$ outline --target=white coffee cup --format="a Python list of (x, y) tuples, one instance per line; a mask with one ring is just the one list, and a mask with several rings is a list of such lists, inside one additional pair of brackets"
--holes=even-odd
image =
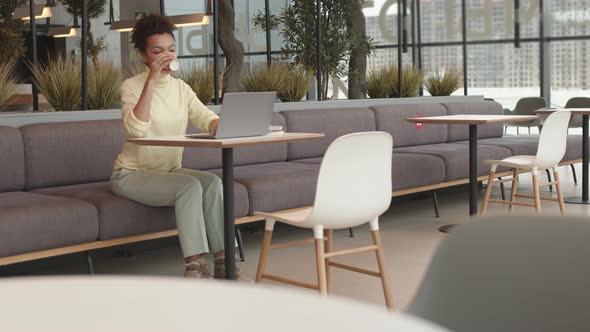
[(169, 66), (170, 70), (175, 71), (176, 71), (180, 68), (178, 60), (173, 60), (170, 64)]

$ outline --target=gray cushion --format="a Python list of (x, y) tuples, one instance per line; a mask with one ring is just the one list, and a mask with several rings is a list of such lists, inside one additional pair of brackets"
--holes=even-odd
[(3, 257), (37, 251), (96, 241), (98, 234), (98, 219), (95, 207), (83, 201), (68, 198), (47, 196), (33, 193), (17, 192), (0, 193), (0, 257)]
[(391, 134), (393, 138), (394, 147), (402, 147), (428, 144), (447, 143), (447, 126), (443, 125), (420, 125), (406, 121), (406, 118), (422, 116), (438, 116), (447, 115), (446, 109), (441, 104), (407, 104), (405, 105), (372, 106), (371, 109), (375, 112), (376, 128), (379, 131), (383, 131)]
[[(492, 101), (483, 101), (481, 102), (466, 102), (441, 104), (446, 108), (448, 115), (468, 114), (503, 115), (502, 107), (499, 103)], [(469, 125), (448, 125), (448, 142), (465, 141), (469, 139)], [(503, 124), (498, 124), (478, 125), (478, 138), (488, 138), (503, 137)]]
[(120, 151), (125, 138), (121, 120), (102, 120), (98, 121), (87, 121), (56, 123), (32, 124), (21, 127), (25, 149), (26, 175), (26, 189), (32, 189), (104, 181), (108, 180), (111, 176), (113, 164)]
[[(445, 182), (469, 178), (469, 147), (467, 144), (455, 143), (447, 143), (445, 144), (439, 144), (400, 148), (394, 150), (394, 152), (404, 153), (425, 154), (436, 156), (442, 158), (445, 164)], [(487, 159), (503, 159), (511, 156), (510, 150), (504, 147), (485, 145), (478, 145), (478, 176), (489, 174), (490, 170), (490, 166), (482, 162)], [(507, 169), (504, 168), (498, 168), (498, 173)]]
[[(442, 158), (425, 154), (393, 153), (392, 176), (392, 185), (393, 191), (395, 191), (424, 186), (438, 184), (444, 182), (445, 176), (445, 166)], [(306, 164), (321, 164), (323, 158), (311, 158), (291, 161)]]
[(323, 160), (323, 157), (318, 157), (316, 158), (300, 159), (289, 161), (292, 162), (309, 164), (321, 164)]
[[(582, 159), (582, 135), (568, 135), (565, 155), (562, 161), (571, 161), (579, 159)], [(538, 142), (539, 138), (539, 135), (534, 134), (532, 135), (520, 135), (510, 136), (517, 140)]]
[(25, 171), (24, 152), (21, 133), (15, 128), (0, 126), (0, 192), (15, 191), (21, 190), (24, 188), (25, 180)]
[[(286, 161), (287, 157), (287, 143), (258, 145), (242, 147), (234, 149), (234, 164), (235, 166), (263, 163)], [(222, 164), (221, 153), (221, 149), (201, 148), (185, 148), (183, 158), (183, 167), (201, 170), (207, 170), (221, 168)], [(278, 113), (273, 113), (272, 124), (282, 126), (286, 131), (286, 121), (282, 114)], [(197, 129), (189, 128), (188, 133), (196, 133), (201, 132)]]
[(308, 206), (312, 205), (314, 201), (317, 178), (319, 171), (319, 165), (289, 162), (275, 163), (235, 167), (235, 181), (244, 185), (248, 191), (249, 203), (249, 213), (251, 214), (255, 211), (264, 211), (268, 212)]
[[(174, 207), (149, 207), (115, 195), (111, 191), (109, 182), (96, 183), (41, 189), (34, 192), (43, 194), (75, 198), (86, 201), (94, 205), (98, 210), (100, 226), (99, 239), (104, 240), (168, 230), (176, 228)], [(247, 215), (248, 209), (248, 202), (246, 188), (236, 183), (235, 190), (236, 203), (235, 207), (236, 217), (241, 217)]]
[(303, 142), (289, 143), (288, 148), (288, 160), (292, 160), (319, 157), (323, 156), (329, 145), (337, 138), (343, 135), (355, 132), (372, 131), (376, 131), (374, 112), (367, 108), (348, 108), (344, 109), (322, 109), (286, 111), (281, 113), (286, 117), (288, 132), (301, 132), (324, 133), (325, 137), (321, 139), (316, 139)]
[[(500, 138), (478, 139), (478, 145), (488, 145), (504, 147), (510, 150), (512, 155), (536, 155), (538, 144), (538, 139), (519, 139), (512, 136), (507, 136)], [(464, 142), (458, 142), (456, 143), (469, 144), (465, 140)]]

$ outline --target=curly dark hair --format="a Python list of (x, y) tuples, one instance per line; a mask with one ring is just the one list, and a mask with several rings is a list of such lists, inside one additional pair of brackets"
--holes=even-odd
[(157, 14), (150, 14), (143, 17), (137, 21), (134, 27), (132, 34), (132, 41), (134, 44), (135, 48), (143, 52), (145, 49), (147, 44), (147, 40), (150, 36), (155, 35), (167, 33), (174, 37), (173, 32), (176, 28), (167, 18)]

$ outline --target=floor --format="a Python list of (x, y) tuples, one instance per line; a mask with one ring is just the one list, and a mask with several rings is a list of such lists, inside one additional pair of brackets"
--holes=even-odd
[[(403, 308), (410, 302), (427, 268), (429, 261), (437, 246), (447, 236), (436, 230), (442, 225), (453, 223), (464, 223), (468, 221), (467, 185), (439, 191), (441, 219), (435, 218), (430, 195), (415, 195), (394, 199), (390, 209), (381, 219), (380, 224), (396, 307)], [(112, 249), (103, 250), (93, 254), (96, 275), (129, 275), (182, 276), (183, 268), (180, 249), (176, 238)], [(301, 247), (271, 251), (268, 271), (311, 282), (315, 281), (315, 269), (312, 244)], [(384, 302), (378, 279), (372, 277), (335, 269), (333, 275), (332, 294), (383, 306)], [(78, 254), (15, 266), (0, 270), (0, 275), (38, 275), (81, 274), (87, 273), (86, 257)], [(251, 225), (244, 233), (247, 262), (239, 263), (244, 275), (254, 278), (262, 235), (262, 223)], [(346, 230), (335, 232), (335, 249), (369, 244), (371, 236), (367, 225), (355, 229), (355, 236), (351, 238)], [(280, 225), (275, 232), (276, 242), (312, 237), (312, 232)], [(560, 174), (565, 195), (580, 194), (582, 185), (574, 186), (572, 174), (570, 167), (560, 167)], [(376, 265), (375, 257), (366, 253), (339, 259), (343, 262), (373, 269)], [(567, 204), (567, 213), (571, 216), (590, 216), (590, 206)], [(543, 202), (543, 214), (560, 215), (556, 202)], [(507, 207), (491, 204), (489, 214), (501, 216), (507, 214)], [(521, 175), (520, 189), (532, 191), (530, 175)], [(532, 213), (532, 209), (525, 207), (516, 207), (514, 213)], [(262, 284), (268, 287), (293, 287), (269, 282)], [(494, 188), (493, 196), (500, 197), (499, 188)], [(576, 167), (581, 181), (581, 164)], [(551, 195), (546, 187), (541, 194)], [(507, 183), (507, 194), (510, 187)]]

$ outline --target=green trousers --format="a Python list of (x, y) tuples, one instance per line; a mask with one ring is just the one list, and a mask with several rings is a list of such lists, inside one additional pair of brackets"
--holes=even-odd
[(114, 193), (144, 205), (157, 207), (162, 206), (175, 206), (176, 222), (181, 246), (184, 258), (205, 253), (222, 251), (224, 247), (223, 204), (223, 189), (221, 179), (215, 175), (205, 172), (179, 168), (171, 172), (132, 170), (123, 169), (119, 171), (115, 171), (111, 179), (111, 186)]

